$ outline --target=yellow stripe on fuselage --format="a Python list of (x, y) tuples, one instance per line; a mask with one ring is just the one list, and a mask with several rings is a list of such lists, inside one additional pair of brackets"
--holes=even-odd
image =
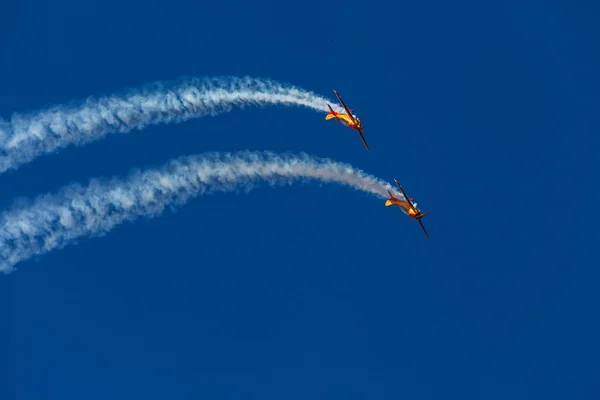
[(388, 199), (385, 204), (385, 206), (397, 205), (405, 210), (409, 215), (414, 216), (416, 215), (415, 211), (412, 208), (409, 203), (398, 199)]
[(326, 116), (326, 120), (335, 119), (336, 119), (348, 126), (355, 126), (354, 121), (346, 114), (339, 114), (335, 115), (330, 113)]

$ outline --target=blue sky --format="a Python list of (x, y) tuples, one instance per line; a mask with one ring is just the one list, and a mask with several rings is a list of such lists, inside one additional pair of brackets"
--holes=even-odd
[(98, 176), (124, 176), (131, 168), (160, 166), (174, 157), (211, 151), (260, 150), (305, 152), (344, 161), (390, 182), (395, 176), (428, 214), (424, 221), (432, 238), (426, 241), (416, 223), (364, 194), (333, 186), (297, 186), (199, 198), (172, 214), (119, 227), (103, 238), (91, 239), (19, 265), (15, 273), (0, 277), (0, 302), (4, 305), (0, 341), (0, 399), (163, 399), (331, 399), (395, 398), (416, 399), (585, 399), (597, 397), (598, 324), (595, 311), (600, 302), (593, 205), (599, 197), (594, 156), (598, 147), (599, 33), (596, 23), (600, 9), (592, 2), (507, 1), (493, 6), (475, 2), (285, 2), (111, 1), (61, 1), (18, 1), (0, 7), (2, 97), (0, 117), (181, 76), (252, 75), (291, 83), (331, 98), (335, 87), (364, 122), (371, 153), (366, 152), (357, 135), (312, 111), (298, 108), (252, 109), (111, 137), (81, 148), (70, 148), (0, 176), (0, 208), (5, 209), (18, 197), (31, 197)]

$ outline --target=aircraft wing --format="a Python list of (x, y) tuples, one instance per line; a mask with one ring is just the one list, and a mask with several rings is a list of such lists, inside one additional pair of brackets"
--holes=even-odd
[(423, 223), (422, 223), (421, 219), (418, 219), (418, 221), (422, 229), (425, 234), (426, 237), (429, 238), (426, 230)]
[(366, 149), (370, 151), (370, 149), (363, 135), (362, 129), (360, 132), (359, 130), (359, 134), (361, 138), (364, 145), (365, 145)]
[(409, 198), (404, 191), (402, 187), (401, 187), (396, 179), (394, 179), (398, 187), (402, 193), (406, 201), (411, 207), (416, 214), (420, 213), (419, 212), (409, 199)]
[(333, 90), (341, 104), (350, 118), (354, 121), (355, 124), (357, 124), (357, 122), (354, 118), (351, 111), (349, 109), (345, 104), (342, 99), (341, 97), (335, 89)]

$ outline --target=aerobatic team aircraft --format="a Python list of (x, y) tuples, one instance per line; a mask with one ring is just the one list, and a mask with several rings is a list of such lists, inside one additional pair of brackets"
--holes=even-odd
[(346, 113), (339, 113), (333, 110), (331, 106), (328, 104), (329, 110), (330, 108), (330, 113), (326, 116), (325, 120), (335, 119), (339, 123), (343, 124), (357, 131), (361, 138), (366, 148), (370, 151), (369, 147), (366, 142), (364, 138), (363, 133), (362, 118), (358, 118), (352, 114), (352, 110), (347, 107), (338, 93), (335, 89), (333, 90), (341, 104), (346, 111)]
[(426, 236), (428, 238), (427, 232), (421, 220), (427, 214), (420, 211), (413, 202), (413, 199), (408, 197), (396, 179), (393, 179), (404, 197), (405, 200), (401, 200), (393, 196), (391, 192), (388, 190), (390, 197), (386, 202), (384, 206), (388, 206), (395, 205), (401, 209), (408, 215), (412, 218), (418, 221)]
[[(358, 118), (356, 115), (352, 114), (353, 110), (348, 108), (336, 90), (333, 90), (346, 113), (341, 113), (334, 111), (332, 107), (328, 104), (330, 111), (325, 118), (327, 120), (334, 119), (338, 122), (358, 132), (366, 149), (370, 151), (370, 149), (363, 135), (364, 132), (362, 122), (362, 118)], [(413, 219), (418, 221), (426, 237), (429, 238), (428, 234), (421, 219), (428, 214), (422, 212), (416, 207), (416, 203), (413, 203), (413, 199), (408, 197), (396, 179), (394, 179), (395, 182), (403, 196), (404, 200), (397, 198), (388, 190), (390, 197), (386, 202), (385, 206), (395, 205)]]

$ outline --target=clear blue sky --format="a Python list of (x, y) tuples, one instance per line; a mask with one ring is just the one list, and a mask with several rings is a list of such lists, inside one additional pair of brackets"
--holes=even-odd
[(591, 161), (599, 149), (599, 6), (591, 1), (552, 2), (511, 0), (492, 5), (478, 1), (257, 2), (233, 1), (25, 1), (8, 1), (0, 7), (0, 117), (9, 118), (11, 114), (182, 76), (248, 75), (285, 81), (332, 98), (335, 87), (364, 120), (371, 153), (366, 152), (357, 135), (312, 111), (295, 108), (254, 109), (121, 135), (45, 157), (0, 177), (0, 209), (6, 208), (18, 196), (30, 197), (98, 176), (124, 176), (131, 168), (161, 165), (174, 157), (211, 151), (255, 150), (300, 151), (344, 161), (389, 181), (396, 176), (428, 215), (424, 220), (432, 239), (426, 240), (415, 222), (370, 197), (334, 186), (298, 186), (200, 198), (174, 213), (120, 227), (108, 234), (21, 264), (15, 273), (0, 277), (0, 399), (80, 399), (589, 399), (598, 397), (600, 275), (595, 249), (597, 238), (598, 167)]

